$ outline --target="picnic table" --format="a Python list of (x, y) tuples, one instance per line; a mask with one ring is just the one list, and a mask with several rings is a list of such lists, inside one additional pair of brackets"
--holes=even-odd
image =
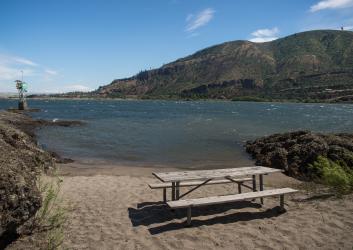
[[(237, 177), (241, 177), (252, 176), (252, 188), (254, 192), (257, 191), (256, 179), (257, 175), (259, 179), (259, 187), (260, 191), (264, 190), (264, 175), (265, 175), (277, 172), (282, 172), (282, 170), (260, 166), (254, 166), (250, 167), (231, 168), (223, 169), (201, 170), (184, 171), (151, 173), (159, 180), (164, 183), (171, 183), (171, 200), (178, 200), (188, 194), (200, 187), (206, 185), (210, 182), (216, 180), (228, 180), (237, 183)], [(180, 183), (186, 181), (200, 181), (200, 183), (190, 190), (185, 193), (181, 195), (180, 192)], [(260, 201), (263, 203), (263, 200)]]
[[(254, 166), (250, 167), (232, 168), (225, 169), (199, 170), (158, 173), (153, 173), (154, 176), (162, 182), (155, 184), (149, 184), (150, 188), (153, 189), (163, 188), (163, 201), (172, 209), (187, 208), (187, 226), (191, 225), (192, 208), (209, 205), (222, 204), (239, 201), (250, 200), (254, 201), (255, 199), (260, 198), (262, 204), (265, 197), (280, 196), (280, 210), (281, 212), (285, 211), (284, 204), (284, 195), (294, 193), (299, 191), (291, 188), (284, 188), (264, 190), (264, 175), (266, 175), (277, 172), (281, 172), (283, 170), (260, 166)], [(218, 184), (223, 184), (226, 183), (238, 183), (238, 194), (222, 195), (207, 197), (187, 199), (180, 199), (183, 197), (204, 185)], [(193, 188), (181, 195), (180, 192), (180, 187), (191, 187), (194, 186)], [(166, 196), (166, 192), (167, 188), (171, 188), (171, 201), (167, 201)], [(249, 188), (252, 192), (241, 193), (241, 185)], [(257, 175), (259, 180), (259, 191), (257, 190), (256, 179)], [(252, 187), (248, 186), (243, 182), (252, 181)]]

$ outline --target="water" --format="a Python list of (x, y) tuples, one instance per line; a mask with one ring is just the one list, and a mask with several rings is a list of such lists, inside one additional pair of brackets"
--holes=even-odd
[[(129, 165), (154, 166), (170, 165), (177, 167), (194, 168), (244, 166), (253, 164), (243, 147), (244, 142), (258, 137), (275, 133), (303, 129), (307, 129), (319, 132), (353, 132), (353, 105), (343, 104), (299, 104), (199, 101), (188, 102), (178, 101), (167, 101), (73, 100), (30, 100), (29, 105), (34, 108), (41, 108), (41, 112), (33, 113), (33, 117), (48, 119), (82, 120), (87, 124), (80, 127), (49, 127), (42, 129), (37, 132), (39, 143), (49, 150), (55, 151), (64, 156), (85, 162), (104, 162)], [(16, 107), (16, 101), (0, 100), (0, 108)]]

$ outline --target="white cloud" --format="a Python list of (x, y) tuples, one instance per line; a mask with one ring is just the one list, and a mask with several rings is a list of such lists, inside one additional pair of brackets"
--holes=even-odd
[[(31, 86), (30, 90), (32, 90), (33, 86), (42, 85), (39, 89), (42, 89), (44, 85), (43, 84), (46, 84), (58, 75), (57, 71), (47, 68), (26, 58), (12, 55), (4, 54), (0, 54), (0, 92), (11, 92), (16, 91), (15, 86), (13, 82), (18, 79), (21, 79), (23, 72), (24, 81), (29, 82)], [(45, 89), (49, 86), (45, 85)]]
[(83, 92), (92, 91), (93, 89), (87, 86), (86, 86), (79, 84), (72, 84), (74, 85), (69, 85), (64, 87), (66, 91), (71, 91), (69, 92), (78, 91)]
[(35, 67), (39, 65), (38, 64), (33, 62), (34, 61), (29, 60), (25, 58), (17, 57), (13, 57), (12, 59), (13, 61), (23, 65), (31, 66)]
[(311, 6), (310, 9), (311, 12), (314, 12), (326, 9), (336, 9), (345, 8), (353, 6), (353, 0), (323, 0)]
[(59, 73), (57, 71), (49, 69), (46, 69), (45, 72), (46, 73), (50, 75), (56, 75)]
[(33, 69), (39, 65), (35, 63), (30, 60), (20, 57), (6, 55), (0, 54), (0, 81), (2, 80), (7, 81), (19, 79), (22, 75), (22, 71), (23, 72), (23, 76), (27, 76), (34, 75), (36, 71)]
[(249, 40), (252, 42), (259, 43), (260, 43), (272, 41), (278, 39), (278, 37), (256, 37)]
[(186, 31), (189, 32), (193, 32), (197, 29), (205, 25), (211, 21), (214, 15), (215, 11), (211, 8), (207, 8), (203, 10), (196, 15), (190, 14), (186, 17), (187, 26), (186, 27)]
[(353, 26), (346, 26), (342, 28), (345, 30), (353, 30)]
[(39, 66), (38, 64), (28, 59), (21, 57), (14, 56), (2, 54), (0, 54), (0, 64), (12, 64), (26, 66), (36, 67)]
[(259, 37), (268, 37), (275, 36), (278, 32), (279, 34), (279, 30), (276, 26), (275, 28), (269, 29), (260, 29), (255, 31), (251, 33), (252, 36)]
[(259, 43), (266, 42), (278, 39), (279, 28), (275, 27), (271, 29), (259, 29), (251, 33), (251, 35), (254, 37), (250, 39), (251, 42), (255, 42)]

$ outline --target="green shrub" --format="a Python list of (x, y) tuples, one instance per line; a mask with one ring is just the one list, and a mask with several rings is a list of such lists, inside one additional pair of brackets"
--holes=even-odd
[(309, 164), (309, 169), (313, 175), (312, 177), (316, 177), (318, 181), (324, 184), (329, 186), (340, 193), (347, 193), (353, 190), (353, 172), (345, 166), (341, 166), (340, 164), (322, 156), (319, 156), (313, 164)]
[(46, 235), (46, 237), (42, 239), (43, 249), (50, 249), (48, 250), (60, 249), (64, 239), (64, 232), (63, 226), (67, 219), (67, 213), (66, 209), (62, 206), (62, 201), (59, 197), (61, 186), (62, 181), (58, 176), (54, 176), (51, 180), (44, 180), (40, 178), (37, 183), (38, 184), (38, 188), (42, 196), (42, 205), (40, 209), (39, 209), (28, 227), (29, 232), (27, 233), (31, 234), (36, 232), (40, 235)]
[(50, 182), (44, 183), (43, 184), (40, 180), (39, 187), (41, 194), (42, 192), (43, 198), (42, 206), (36, 215), (37, 223), (41, 225), (43, 229), (44, 228), (51, 229), (56, 228), (60, 226), (64, 223), (66, 218), (65, 213), (65, 209), (62, 209), (61, 202), (58, 198), (61, 186), (61, 180), (57, 177), (53, 177), (56, 179)]

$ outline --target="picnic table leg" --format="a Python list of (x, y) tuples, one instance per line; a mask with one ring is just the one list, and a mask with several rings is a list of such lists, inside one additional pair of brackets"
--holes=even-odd
[(256, 182), (256, 175), (252, 175), (252, 180), (253, 188), (253, 192), (256, 192), (257, 191)]
[[(257, 191), (256, 184), (256, 175), (252, 175), (252, 181), (253, 189), (252, 187), (254, 193), (255, 192)], [(257, 200), (255, 199), (251, 200), (253, 201)]]
[(171, 189), (172, 193), (172, 201), (176, 200), (175, 199), (175, 182), (172, 182), (172, 191)]
[[(263, 191), (264, 190), (263, 179), (263, 175), (261, 174), (260, 173), (259, 178), (260, 191)], [(263, 206), (264, 202), (264, 199), (262, 198), (260, 198), (261, 203)]]
[(166, 188), (163, 188), (163, 200), (165, 204), (167, 200)]
[(176, 182), (176, 200), (179, 200), (180, 192), (180, 182)]

